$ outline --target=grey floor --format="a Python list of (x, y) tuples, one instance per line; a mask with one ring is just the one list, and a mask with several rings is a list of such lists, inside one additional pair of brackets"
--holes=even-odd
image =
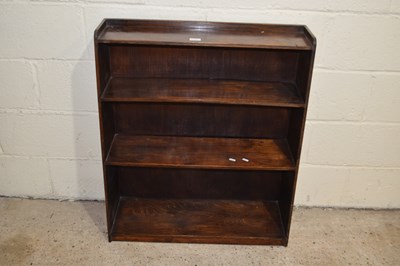
[(189, 244), (107, 242), (103, 203), (95, 202), (62, 202), (50, 200), (36, 200), (0, 198), (0, 265), (400, 265), (400, 211), (343, 210), (312, 208), (297, 208), (294, 213), (291, 235), (288, 247)]

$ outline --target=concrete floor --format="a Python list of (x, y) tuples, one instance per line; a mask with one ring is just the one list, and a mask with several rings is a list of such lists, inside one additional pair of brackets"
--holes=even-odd
[(295, 209), (294, 214), (289, 247), (188, 244), (121, 242), (108, 243), (106, 238), (105, 211), (102, 202), (62, 202), (50, 200), (35, 200), (0, 198), (0, 265), (170, 265), (369, 265), (400, 265), (400, 211), (332, 210), (334, 209), (306, 208)]

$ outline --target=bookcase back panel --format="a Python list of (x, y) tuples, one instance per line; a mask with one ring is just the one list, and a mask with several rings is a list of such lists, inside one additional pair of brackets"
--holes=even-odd
[(240, 80), (263, 81), (274, 81), (295, 82), (299, 52), (295, 51), (252, 49), (201, 47), (151, 46), (130, 46), (116, 45), (110, 47), (110, 57), (111, 71), (113, 76), (122, 76), (152, 78), (193, 78), (216, 79)]
[(185, 198), (208, 199), (267, 200), (279, 200), (282, 172), (250, 171), (232, 171), (210, 170), (177, 169), (165, 168), (138, 168), (118, 167), (118, 174), (121, 196), (128, 196), (150, 198)]
[(115, 126), (117, 133), (131, 135), (166, 135), (181, 136), (232, 137), (265, 138), (286, 138), (289, 122), (290, 112), (290, 108), (243, 106), (192, 104), (177, 104), (159, 103), (151, 104), (141, 103), (131, 104), (121, 103), (114, 105)]

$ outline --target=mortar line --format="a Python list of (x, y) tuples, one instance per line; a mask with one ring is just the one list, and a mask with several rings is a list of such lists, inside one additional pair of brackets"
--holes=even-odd
[(40, 109), (36, 109), (16, 108), (0, 108), (0, 114), (23, 114), (44, 115), (65, 115), (69, 116), (74, 115), (78, 116), (91, 115), (96, 115), (99, 113), (96, 111), (78, 111), (60, 110)]
[(95, 62), (94, 59), (73, 59), (55, 58), (39, 58), (31, 57), (33, 58), (26, 57), (22, 57), (20, 58), (0, 58), (0, 62), (25, 62), (34, 61), (38, 62), (45, 61), (66, 62), (76, 63), (83, 62)]
[(175, 5), (149, 5), (145, 3), (144, 4), (124, 2), (116, 2), (111, 3), (94, 1), (96, 2), (85, 2), (85, 6), (90, 7), (115, 6), (126, 6), (130, 7), (139, 6), (151, 8), (159, 8), (182, 9), (196, 9), (206, 11), (214, 10), (219, 11), (241, 11), (266, 12), (274, 11), (281, 12), (288, 12), (295, 13), (293, 12), (312, 13), (328, 14), (339, 15), (355, 15), (378, 16), (393, 16), (397, 17), (400, 16), (400, 13), (392, 12), (390, 7), (390, 5), (386, 11), (349, 11), (342, 9), (341, 10), (329, 9), (322, 10), (302, 9), (301, 8), (297, 9), (288, 7), (284, 8), (268, 7), (264, 7), (261, 10), (254, 7), (238, 7), (232, 8), (220, 7), (216, 6), (204, 7), (197, 5), (173, 6)]
[(342, 120), (318, 120), (308, 119), (307, 118), (306, 123), (313, 124), (331, 124), (338, 125), (336, 124), (347, 125), (377, 125), (396, 126), (400, 126), (400, 122), (395, 122), (397, 121), (392, 122), (378, 121), (372, 121), (360, 120), (356, 121)]
[(56, 196), (55, 193), (55, 188), (52, 176), (50, 167), (50, 163), (48, 159), (49, 158), (45, 158), (46, 164), (47, 162), (47, 167), (49, 179), (50, 184), (51, 188), (51, 194), (52, 196)]
[(101, 162), (101, 157), (78, 157), (58, 156), (54, 156), (34, 155), (23, 155), (13, 154), (9, 154), (3, 153), (5, 154), (0, 154), (0, 158), (6, 158), (25, 159), (38, 159), (57, 160), (76, 161), (88, 161)]
[(317, 66), (313, 68), (319, 72), (325, 72), (344, 73), (364, 74), (400, 74), (400, 70), (372, 70), (352, 69), (344, 69), (325, 67), (321, 66)]
[(400, 165), (399, 167), (385, 166), (373, 166), (369, 165), (369, 166), (347, 164), (345, 165), (323, 164), (311, 163), (303, 162), (301, 164), (300, 162), (300, 167), (304, 166), (313, 167), (330, 168), (334, 168), (353, 169), (358, 169), (377, 170), (400, 170)]
[(33, 75), (34, 87), (37, 99), (36, 99), (38, 106), (39, 110), (40, 109), (42, 108), (41, 99), (41, 91), (39, 79), (38, 74), (38, 68), (36, 62), (32, 61), (29, 61), (29, 63), (31, 66)]
[[(85, 111), (61, 110), (39, 109), (15, 108), (0, 108), (0, 114), (28, 114), (37, 115), (58, 115), (75, 116), (98, 115), (98, 111)], [(333, 120), (311, 119), (307, 119), (305, 123), (312, 124), (327, 124), (362, 125), (378, 125), (399, 126), (400, 122), (394, 121), (375, 121), (357, 120), (351, 121), (353, 120)]]
[[(365, 74), (380, 74), (384, 75), (391, 74), (400, 74), (400, 70), (382, 70), (374, 69), (370, 70), (366, 69), (353, 69), (339, 68), (320, 66), (315, 66), (313, 71), (324, 72), (344, 73)], [(16, 58), (0, 58), (0, 62), (28, 62), (35, 61), (36, 63), (44, 61), (59, 62), (66, 62), (77, 63), (81, 62), (94, 63), (94, 59), (91, 59), (89, 55), (88, 55), (90, 59), (76, 59), (54, 58), (33, 58), (35, 57), (30, 58), (26, 57)], [(207, 21), (208, 19), (206, 15)]]
[[(86, 1), (68, 2), (63, 2), (48, 0), (45, 1), (36, 1), (32, 2), (20, 1), (6, 2), (0, 4), (16, 5), (27, 4), (37, 6), (43, 5), (44, 4), (52, 6), (73, 6), (96, 7), (98, 6), (103, 7), (117, 7), (121, 6), (130, 7), (136, 7), (138, 6), (150, 8), (158, 8), (163, 9), (167, 8), (174, 9), (194, 9), (206, 11), (207, 10), (220, 10), (225, 12), (228, 11), (260, 11), (254, 7), (245, 7), (239, 6), (234, 8), (218, 7), (213, 6), (209, 7), (204, 7), (197, 5), (176, 6), (172, 5), (149, 5), (144, 2), (137, 3), (121, 2), (117, 2), (111, 3), (95, 1), (91, 2)], [(387, 16), (400, 17), (400, 13), (392, 11), (391, 2), (386, 11), (358, 11), (354, 10), (350, 11), (342, 9), (334, 10), (336, 9), (306, 9), (286, 7), (287, 8), (277, 8), (272, 6), (270, 7), (267, 6), (262, 9), (261, 12), (268, 12), (272, 11), (283, 12), (294, 12), (311, 13), (324, 14), (347, 15), (355, 15), (378, 16)]]
[[(82, 32), (85, 42), (85, 43), (87, 46), (88, 35), (87, 37), (86, 28), (86, 16), (85, 7), (83, 4), (80, 6), (81, 10), (81, 16)], [(88, 46), (85, 47), (84, 54), (84, 56), (88, 58), (90, 58)]]

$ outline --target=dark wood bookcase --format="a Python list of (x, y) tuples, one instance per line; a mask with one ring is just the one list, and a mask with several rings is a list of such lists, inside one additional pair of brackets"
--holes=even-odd
[(109, 240), (247, 244), (287, 245), (301, 149), (316, 43), (315, 39), (306, 26), (177, 21), (135, 20), (106, 19), (97, 28), (94, 35), (96, 59), (99, 110), (108, 232)]

